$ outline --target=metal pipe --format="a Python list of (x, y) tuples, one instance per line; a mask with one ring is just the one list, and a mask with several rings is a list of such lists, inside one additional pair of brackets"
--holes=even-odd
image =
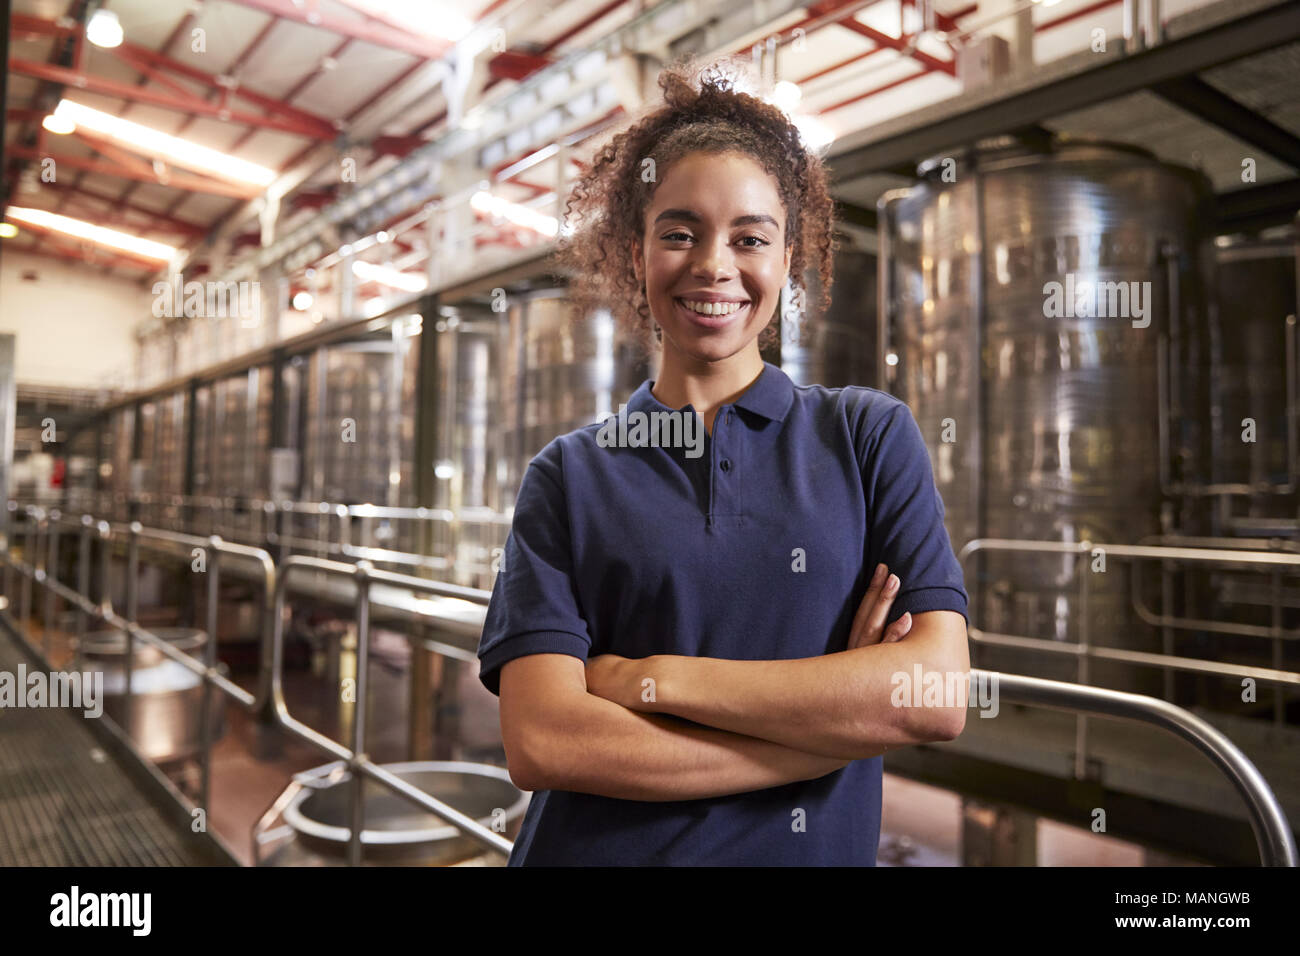
[(1124, 48), (1126, 53), (1135, 53), (1143, 49), (1143, 42), (1140, 19), (1140, 13), (1138, 0), (1123, 0), (1122, 21), (1123, 28)]

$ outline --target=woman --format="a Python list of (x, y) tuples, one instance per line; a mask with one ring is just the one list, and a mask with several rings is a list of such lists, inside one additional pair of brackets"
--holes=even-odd
[(710, 71), (695, 85), (685, 67), (660, 75), (666, 104), (611, 140), (575, 187), (567, 208), (581, 221), (559, 253), (578, 277), (570, 291), (578, 306), (614, 303), (638, 330), (652, 317), (663, 349), (660, 377), (643, 383), (626, 404), (630, 413), (699, 415), (706, 429), (702, 448), (598, 441), (599, 423), (559, 437), (533, 459), (524, 477), (479, 649), (482, 681), (500, 700), (501, 726), (512, 780), (534, 794), (509, 864), (729, 864), (874, 865), (879, 835), (881, 756), (887, 749), (957, 736), (964, 723), (964, 702), (905, 707), (896, 675), (967, 673), (966, 591), (942, 521), (943, 509), (920, 432), (906, 405), (878, 389), (801, 387), (760, 357), (760, 333), (770, 335), (782, 285), (813, 262), (829, 289), (832, 223), (824, 170), (784, 114)]

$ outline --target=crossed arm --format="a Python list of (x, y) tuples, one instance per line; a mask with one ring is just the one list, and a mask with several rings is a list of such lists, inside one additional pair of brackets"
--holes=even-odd
[(905, 638), (856, 645), (861, 612), (848, 650), (815, 658), (775, 661), (742, 661), (662, 655), (636, 660), (605, 654), (584, 663), (564, 654), (537, 654), (511, 660), (501, 671), (501, 725), (512, 779), (524, 790), (560, 789), (645, 801), (694, 799), (750, 791), (823, 776), (855, 760), (877, 756), (891, 749), (958, 736), (964, 725), (965, 707), (895, 707), (893, 675), (904, 672), (910, 680), (918, 663), (924, 673), (967, 673), (969, 666), (964, 618), (953, 610), (917, 613)]

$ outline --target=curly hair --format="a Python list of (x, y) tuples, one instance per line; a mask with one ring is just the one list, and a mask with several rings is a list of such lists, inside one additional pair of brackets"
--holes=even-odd
[[(665, 102), (616, 135), (596, 153), (590, 165), (575, 182), (565, 207), (565, 220), (572, 230), (558, 241), (554, 259), (559, 270), (570, 274), (569, 296), (581, 316), (596, 308), (609, 308), (618, 323), (648, 352), (652, 349), (652, 321), (644, 283), (635, 278), (631, 240), (642, 238), (645, 213), (657, 186), (673, 163), (689, 153), (739, 152), (752, 158), (774, 178), (786, 214), (785, 243), (791, 250), (790, 281), (806, 295), (805, 272), (816, 268), (818, 306), (829, 306), (836, 235), (825, 169), (819, 157), (804, 145), (799, 130), (778, 107), (736, 89), (734, 61), (716, 60), (701, 70), (689, 56), (662, 70), (658, 80)], [(759, 348), (768, 348), (780, 335), (779, 317), (764, 328), (759, 339)], [(647, 183), (641, 172), (648, 168), (654, 171)]]

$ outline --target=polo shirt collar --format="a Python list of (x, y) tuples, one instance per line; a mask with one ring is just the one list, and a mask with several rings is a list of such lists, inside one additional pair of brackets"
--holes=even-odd
[[(784, 370), (764, 360), (764, 367), (759, 376), (743, 394), (734, 401), (735, 406), (774, 421), (784, 421), (794, 399), (794, 384)], [(636, 390), (627, 402), (629, 411), (673, 411), (651, 394), (655, 381), (646, 379)], [(688, 404), (685, 408), (693, 408)]]

